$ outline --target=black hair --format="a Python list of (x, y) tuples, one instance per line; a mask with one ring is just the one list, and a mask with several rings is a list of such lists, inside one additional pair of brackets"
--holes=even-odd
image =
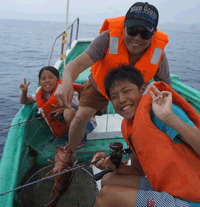
[(54, 67), (50, 66), (46, 66), (42, 68), (39, 72), (38, 76), (39, 80), (40, 80), (40, 79), (42, 72), (46, 70), (51, 72), (52, 73), (59, 79), (59, 74), (58, 70)]
[(144, 83), (144, 81), (142, 73), (133, 66), (132, 65), (128, 65), (122, 64), (124, 65), (119, 65), (119, 67), (114, 68), (109, 71), (106, 76), (104, 81), (104, 85), (107, 96), (110, 98), (110, 88), (114, 87), (115, 86), (115, 82), (117, 81), (121, 82), (128, 81), (137, 85), (140, 90), (141, 87)]

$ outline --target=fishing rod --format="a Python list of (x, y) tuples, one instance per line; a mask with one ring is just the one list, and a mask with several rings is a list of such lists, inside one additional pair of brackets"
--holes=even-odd
[(61, 175), (65, 173), (71, 172), (84, 167), (89, 165), (97, 163), (100, 160), (96, 160), (96, 161), (83, 164), (80, 165), (76, 167), (72, 168), (68, 170), (66, 169), (62, 171), (62, 172), (51, 176), (45, 177), (42, 178), (42, 179), (35, 181), (32, 182), (18, 187), (14, 189), (0, 194), (0, 196), (7, 194), (14, 191), (19, 190), (21, 189), (37, 183), (53, 178), (59, 175)]
[[(122, 148), (123, 144), (119, 142), (111, 142), (109, 145), (110, 152), (112, 152), (106, 157), (109, 157), (116, 166), (116, 168), (119, 168), (119, 164), (121, 164), (122, 154), (126, 154), (131, 152), (129, 148), (122, 150)], [(37, 183), (50, 179), (62, 174), (74, 171), (78, 169), (83, 168), (86, 166), (91, 165), (96, 163), (101, 160), (99, 159), (93, 162), (85, 163), (81, 164), (78, 166), (70, 169), (66, 169), (62, 171), (63, 172), (51, 176), (45, 177), (42, 178), (42, 179), (35, 181), (32, 182), (18, 187), (12, 190), (5, 192), (1, 194), (0, 195), (1, 196), (14, 191), (19, 190), (21, 189)], [(97, 180), (101, 179), (103, 175), (109, 172), (113, 172), (112, 171), (108, 169), (96, 174), (95, 180)]]
[[(2, 129), (0, 129), (0, 131), (2, 131), (9, 128), (19, 125), (25, 123), (30, 122), (41, 119), (42, 117), (43, 116), (36, 118), (26, 121), (22, 122), (9, 126)], [(61, 115), (56, 118), (61, 122), (64, 121), (64, 117)], [(55, 115), (57, 113), (51, 113), (47, 116), (51, 116), (50, 117)]]
[(13, 127), (24, 123), (31, 122), (35, 120), (41, 119), (43, 117), (39, 117), (37, 118), (36, 118), (26, 121), (15, 124), (2, 129), (0, 129), (0, 131), (2, 131), (11, 127)]

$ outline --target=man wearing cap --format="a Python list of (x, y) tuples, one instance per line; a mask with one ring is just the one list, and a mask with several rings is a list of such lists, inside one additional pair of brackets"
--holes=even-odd
[(145, 82), (148, 83), (153, 77), (155, 81), (162, 81), (170, 85), (171, 83), (169, 68), (167, 58), (164, 49), (168, 41), (168, 35), (156, 29), (157, 27), (159, 15), (157, 10), (154, 6), (147, 3), (138, 2), (132, 5), (125, 16), (110, 18), (105, 20), (100, 31), (100, 35), (96, 37), (84, 52), (66, 66), (63, 72), (63, 81), (62, 85), (57, 92), (56, 97), (60, 106), (65, 106), (70, 109), (71, 102), (73, 95), (73, 88), (72, 83), (76, 80), (80, 73), (90, 67), (91, 67), (91, 72), (89, 76), (89, 80), (85, 83), (84, 88), (80, 91), (79, 96), (80, 101), (78, 110), (69, 128), (69, 146), (72, 153), (72, 157), (75, 158), (76, 154), (76, 148), (83, 137), (85, 132), (85, 126), (93, 115), (102, 115), (108, 104), (108, 98), (106, 95), (104, 87), (104, 79), (109, 70), (116, 67), (120, 64), (129, 64), (133, 65), (143, 73)]

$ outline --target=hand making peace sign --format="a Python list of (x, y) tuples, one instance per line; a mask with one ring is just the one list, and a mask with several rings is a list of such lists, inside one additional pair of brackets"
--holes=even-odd
[(24, 78), (24, 84), (20, 84), (20, 86), (19, 86), (22, 91), (27, 93), (29, 84), (30, 84), (30, 80), (27, 85), (26, 82), (26, 78)]
[(150, 91), (150, 92), (152, 99), (152, 109), (155, 115), (159, 120), (163, 121), (172, 113), (172, 93), (168, 91), (160, 91), (155, 87), (157, 86), (152, 85), (152, 88), (154, 92)]

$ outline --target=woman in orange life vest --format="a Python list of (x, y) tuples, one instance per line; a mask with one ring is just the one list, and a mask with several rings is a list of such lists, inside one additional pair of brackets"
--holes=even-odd
[[(102, 170), (109, 168), (116, 173), (109, 173), (104, 176), (101, 183), (102, 188), (97, 198), (95, 207), (102, 206), (134, 206), (138, 207), (145, 206), (149, 207), (158, 206), (162, 207), (177, 206), (200, 206), (200, 166), (199, 162), (200, 148), (200, 117), (190, 105), (172, 89), (162, 82), (154, 83), (158, 88), (153, 85), (151, 90), (147, 91), (141, 74), (139, 71), (132, 66), (121, 66), (109, 72), (105, 80), (105, 86), (106, 92), (112, 103), (117, 113), (124, 117), (122, 124), (122, 133), (130, 148), (135, 153), (131, 157), (131, 166), (121, 164), (118, 170), (105, 153), (97, 153), (91, 162), (101, 159), (95, 165)], [(172, 103), (172, 93), (173, 95), (173, 101), (176, 105)], [(157, 88), (166, 89), (161, 91)], [(142, 96), (143, 92), (146, 95)], [(147, 115), (150, 111), (150, 116)]]
[[(77, 91), (79, 91), (82, 87), (81, 85), (75, 84), (74, 85), (75, 93), (73, 97), (72, 102), (71, 109), (67, 109), (66, 107), (59, 107), (59, 106), (56, 99), (54, 95), (58, 86), (58, 85), (62, 83), (62, 79), (59, 78), (59, 73), (57, 69), (51, 66), (46, 66), (48, 67), (43, 67), (40, 71), (38, 76), (39, 78), (39, 83), (41, 87), (37, 90), (36, 94), (29, 96), (27, 96), (28, 87), (30, 83), (29, 81), (26, 85), (26, 78), (24, 78), (24, 83), (19, 85), (22, 91), (20, 102), (20, 103), (24, 104), (28, 104), (33, 103), (37, 101), (37, 105), (40, 112), (50, 129), (57, 138), (63, 134), (67, 131), (68, 131), (68, 127), (70, 124), (75, 115), (76, 111), (78, 108), (78, 95)], [(95, 123), (96, 125), (95, 120), (90, 120), (92, 121), (88, 123), (88, 131), (92, 131), (94, 129)], [(56, 117), (57, 117), (61, 115), (65, 116), (64, 117), (65, 122), (60, 123)], [(51, 117), (49, 115), (51, 114), (55, 114)]]

